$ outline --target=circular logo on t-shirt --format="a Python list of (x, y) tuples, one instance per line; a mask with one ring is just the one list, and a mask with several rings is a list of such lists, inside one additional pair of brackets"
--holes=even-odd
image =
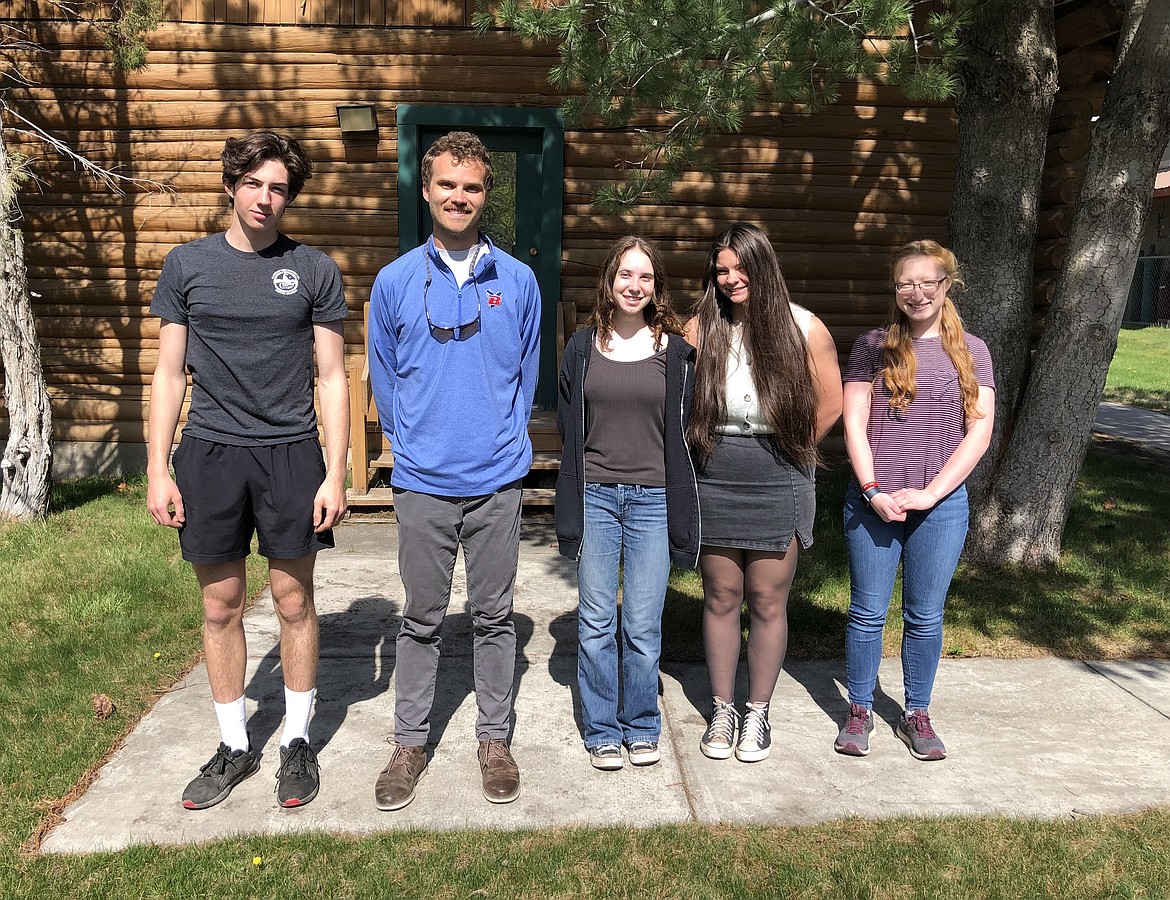
[(299, 276), (294, 270), (288, 269), (280, 269), (273, 274), (272, 278), (274, 287), (277, 292), (282, 295), (292, 295), (299, 289)]

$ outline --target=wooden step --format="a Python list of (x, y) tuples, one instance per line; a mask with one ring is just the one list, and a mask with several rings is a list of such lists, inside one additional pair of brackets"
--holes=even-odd
[(559, 451), (538, 451), (533, 454), (532, 470), (555, 470), (560, 468), (561, 452)]
[(389, 469), (393, 467), (394, 463), (394, 459), (392, 451), (387, 448), (382, 450), (371, 450), (368, 464), (370, 468), (384, 468)]
[[(531, 470), (555, 470), (559, 468), (561, 455), (559, 451), (538, 451), (533, 454)], [(371, 451), (368, 463), (369, 468), (393, 469), (394, 462), (392, 450), (386, 449), (379, 451)]]
[[(388, 487), (370, 488), (366, 494), (362, 495), (355, 494), (352, 490), (347, 492), (349, 507), (355, 509), (380, 508), (393, 508), (393, 489)], [(522, 495), (522, 502), (525, 507), (548, 507), (554, 505), (555, 499), (555, 490), (551, 488), (524, 488)]]
[(364, 494), (357, 494), (351, 489), (347, 491), (348, 504), (350, 508), (381, 507), (393, 507), (393, 493), (391, 488), (382, 487), (380, 488), (372, 488)]

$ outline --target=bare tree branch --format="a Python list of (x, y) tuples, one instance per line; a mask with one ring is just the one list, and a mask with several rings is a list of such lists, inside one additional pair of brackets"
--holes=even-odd
[(33, 137), (54, 150), (59, 154), (73, 163), (75, 168), (96, 180), (109, 190), (119, 194), (124, 194), (123, 185), (129, 185), (163, 193), (174, 194), (176, 190), (171, 185), (151, 179), (146, 179), (123, 175), (114, 168), (107, 168), (94, 162), (72, 148), (64, 141), (18, 113), (7, 103), (0, 101), (0, 107), (6, 115), (24, 124), (27, 128), (6, 128), (12, 133)]

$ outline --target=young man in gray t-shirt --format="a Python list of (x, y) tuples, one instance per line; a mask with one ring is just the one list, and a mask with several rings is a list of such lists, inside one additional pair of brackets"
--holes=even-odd
[[(318, 624), (313, 598), (313, 569), (317, 550), (333, 546), (332, 529), (344, 516), (348, 407), (342, 324), (348, 313), (338, 266), (324, 254), (279, 233), (281, 216), (311, 174), (311, 163), (295, 140), (269, 132), (258, 132), (242, 139), (229, 139), (221, 156), (224, 188), (232, 204), (228, 230), (179, 246), (168, 253), (150, 309), (161, 318), (158, 362), (152, 383), (148, 453), (148, 509), (157, 524), (177, 528), (183, 557), (192, 563), (203, 593), (205, 658), (221, 739), (220, 747), (183, 792), (183, 807), (198, 810), (220, 803), (238, 783), (259, 770), (259, 756), (247, 734), (244, 682), (247, 653), (242, 619), (246, 594), (245, 560), (255, 531), (261, 554), (269, 558), (271, 592), (281, 629), (281, 664), (285, 685), (286, 717), (281, 741), (277, 793), (281, 806), (297, 807), (315, 798), (319, 785), (318, 763), (308, 736), (318, 657)], [(191, 403), (171, 476), (168, 460), (191, 373)], [(328, 455), (323, 460), (314, 409), (313, 356)]]

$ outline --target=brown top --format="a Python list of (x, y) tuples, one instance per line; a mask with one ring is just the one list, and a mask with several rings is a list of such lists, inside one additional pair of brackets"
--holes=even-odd
[(665, 348), (647, 359), (635, 361), (615, 361), (607, 358), (593, 345), (584, 387), (585, 411), (585, 481), (602, 484), (631, 484), (649, 487), (664, 487), (666, 483), (664, 455), (664, 422), (666, 387), (666, 369)]

